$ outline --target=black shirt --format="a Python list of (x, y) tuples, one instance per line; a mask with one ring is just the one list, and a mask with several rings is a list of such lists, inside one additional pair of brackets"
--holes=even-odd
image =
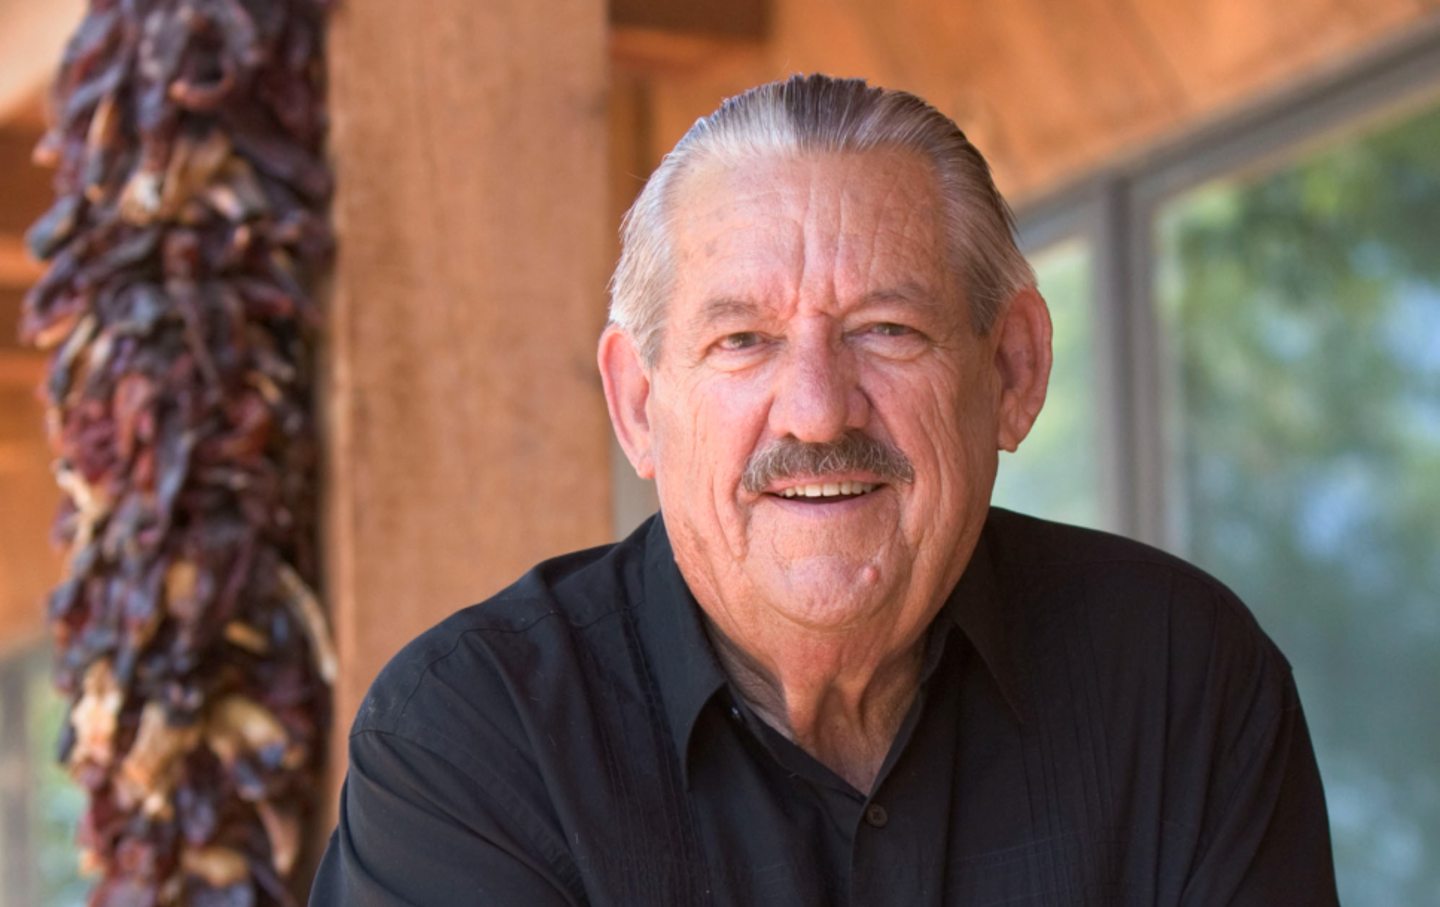
[(1323, 792), (1288, 664), (1231, 592), (1190, 565), (1134, 542), (993, 510), (970, 564), (927, 635), (921, 689), (868, 798), (757, 718), (729, 687), (657, 517), (622, 543), (546, 561), (488, 602), (455, 614), (401, 651), (376, 680), (354, 723), (340, 819), (312, 891), (311, 904), (656, 905), (1295, 905), (1337, 903)]

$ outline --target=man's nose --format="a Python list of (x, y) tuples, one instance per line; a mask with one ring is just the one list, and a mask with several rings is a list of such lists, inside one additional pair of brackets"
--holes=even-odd
[(856, 354), (841, 341), (818, 336), (793, 340), (786, 351), (784, 365), (777, 373), (770, 413), (770, 427), (777, 437), (792, 436), (798, 440), (813, 443), (834, 441), (851, 429), (864, 428), (869, 418), (869, 401), (860, 386)]

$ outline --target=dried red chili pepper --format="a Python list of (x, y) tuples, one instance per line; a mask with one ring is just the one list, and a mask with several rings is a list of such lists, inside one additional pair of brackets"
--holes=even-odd
[(60, 754), (91, 799), (78, 833), (83, 862), (99, 875), (91, 904), (285, 904), (313, 779), (322, 762), (335, 660), (316, 595), (314, 474), (318, 458), (310, 393), (320, 315), (305, 288), (330, 256), (332, 241), (324, 211), (333, 183), (322, 156), (324, 0), (92, 0), (65, 53), (54, 89), (56, 120), (35, 153), (55, 167), (56, 202), (27, 235), (31, 250), (49, 266), (26, 299), (21, 338), (52, 353), (45, 390), (57, 478), (66, 495), (54, 533), (69, 550), (65, 574), (49, 600), (57, 684), (72, 702)]

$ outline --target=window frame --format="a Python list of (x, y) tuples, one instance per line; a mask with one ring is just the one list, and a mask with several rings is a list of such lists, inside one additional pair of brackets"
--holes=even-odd
[(0, 907), (34, 903), (37, 896), (35, 870), (37, 851), (32, 835), (36, 825), (36, 810), (31, 782), (36, 773), (32, 760), (33, 744), (29, 731), (31, 723), (27, 688), (32, 674), (48, 655), (48, 650), (40, 641), (28, 644), (8, 645), (0, 653), (0, 711), (4, 717), (5, 732), (0, 742), (0, 836), (6, 851), (0, 855), (0, 867), (4, 868), (5, 885), (0, 886)]
[(1176, 196), (1217, 177), (1254, 170), (1286, 159), (1339, 133), (1399, 115), (1440, 99), (1440, 18), (1435, 18), (1332, 72), (1275, 93), (1253, 105), (1148, 148), (1016, 208), (1021, 245), (1028, 254), (1059, 240), (1078, 237), (1090, 243), (1094, 280), (1090, 309), (1095, 350), (1095, 413), (1099, 422), (1102, 508), (1117, 532), (1173, 551), (1187, 548), (1185, 501), (1177, 489), (1176, 463), (1165, 414), (1167, 400), (1177, 399), (1172, 355), (1154, 303), (1154, 224), (1161, 207)]

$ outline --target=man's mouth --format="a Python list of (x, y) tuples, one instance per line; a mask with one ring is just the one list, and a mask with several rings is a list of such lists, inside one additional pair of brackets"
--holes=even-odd
[(791, 486), (772, 494), (784, 498), (814, 500), (821, 502), (857, 497), (869, 493), (879, 487), (879, 483), (844, 481), (832, 483), (815, 483)]

